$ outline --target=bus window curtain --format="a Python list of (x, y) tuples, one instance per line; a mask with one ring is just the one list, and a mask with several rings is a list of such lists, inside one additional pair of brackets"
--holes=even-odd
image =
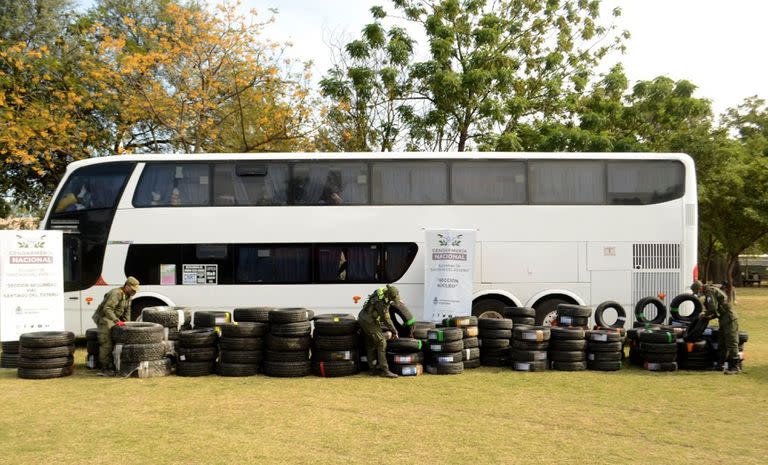
[(340, 281), (340, 270), (341, 248), (319, 248), (318, 265), (318, 279), (323, 282), (336, 281)]
[(347, 279), (350, 281), (376, 281), (376, 272), (378, 264), (378, 248), (367, 245), (365, 246), (351, 246), (347, 248)]
[(274, 260), (271, 254), (259, 257), (259, 248), (255, 247), (241, 247), (239, 251), (238, 256), (236, 279), (237, 283), (253, 283), (272, 282), (273, 278)]
[(181, 173), (181, 177), (176, 176), (177, 186), (179, 193), (179, 205), (207, 205), (209, 198), (209, 166), (204, 164), (194, 165), (193, 164), (180, 166), (180, 173), (177, 169), (177, 175)]
[(175, 166), (171, 165), (150, 165), (144, 168), (136, 196), (136, 206), (161, 206), (170, 205), (170, 199), (174, 183)]
[(275, 282), (280, 283), (304, 283), (310, 281), (309, 266), (309, 247), (280, 247), (273, 250), (275, 261)]
[(409, 246), (405, 245), (393, 245), (385, 247), (385, 279), (390, 282), (400, 278), (410, 263), (409, 258)]

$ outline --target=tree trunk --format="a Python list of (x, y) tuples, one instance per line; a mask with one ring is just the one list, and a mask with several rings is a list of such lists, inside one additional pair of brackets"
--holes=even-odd
[(714, 250), (714, 236), (710, 233), (708, 238), (708, 242), (706, 255), (705, 260), (704, 269), (699, 272), (703, 272), (703, 276), (700, 276), (700, 280), (703, 282), (707, 282), (709, 278), (710, 274), (710, 268), (712, 259), (712, 255)]
[(728, 253), (727, 270), (727, 279), (729, 284), (728, 301), (734, 303), (736, 299), (734, 281), (734, 271), (738, 262), (738, 253), (734, 254)]

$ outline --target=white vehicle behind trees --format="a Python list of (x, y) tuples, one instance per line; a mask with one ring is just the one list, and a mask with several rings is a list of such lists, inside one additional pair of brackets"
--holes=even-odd
[(368, 294), (385, 283), (394, 283), (416, 317), (423, 320), (424, 230), (428, 228), (477, 229), (472, 313), (518, 306), (536, 307), (538, 322), (549, 322), (558, 303), (564, 302), (594, 306), (608, 299), (620, 302), (629, 312), (641, 297), (663, 295), (666, 302), (685, 289), (696, 274), (697, 206), (695, 171), (692, 159), (685, 154), (519, 153), (386, 153), (302, 154), (266, 154), (129, 155), (94, 158), (70, 164), (40, 228), (64, 230), (66, 329), (82, 335), (92, 325), (91, 315), (105, 293), (131, 275), (141, 280), (141, 290), (134, 298), (134, 318), (143, 307), (158, 305), (228, 308), (256, 306), (303, 306), (319, 312), (357, 312)]

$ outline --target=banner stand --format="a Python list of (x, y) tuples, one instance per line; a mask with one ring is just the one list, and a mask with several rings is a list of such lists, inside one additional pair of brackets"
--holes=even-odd
[(456, 316), (471, 316), (474, 270), (474, 258), (476, 234), (477, 230), (471, 229), (425, 229), (425, 247), (424, 316), (435, 322), (439, 322), (445, 318)]

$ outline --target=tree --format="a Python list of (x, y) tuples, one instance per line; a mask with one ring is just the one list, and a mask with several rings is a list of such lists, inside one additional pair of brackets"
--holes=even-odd
[(5, 198), (1, 197), (0, 198), (0, 219), (4, 219), (9, 217), (10, 216), (12, 212), (12, 208)]

